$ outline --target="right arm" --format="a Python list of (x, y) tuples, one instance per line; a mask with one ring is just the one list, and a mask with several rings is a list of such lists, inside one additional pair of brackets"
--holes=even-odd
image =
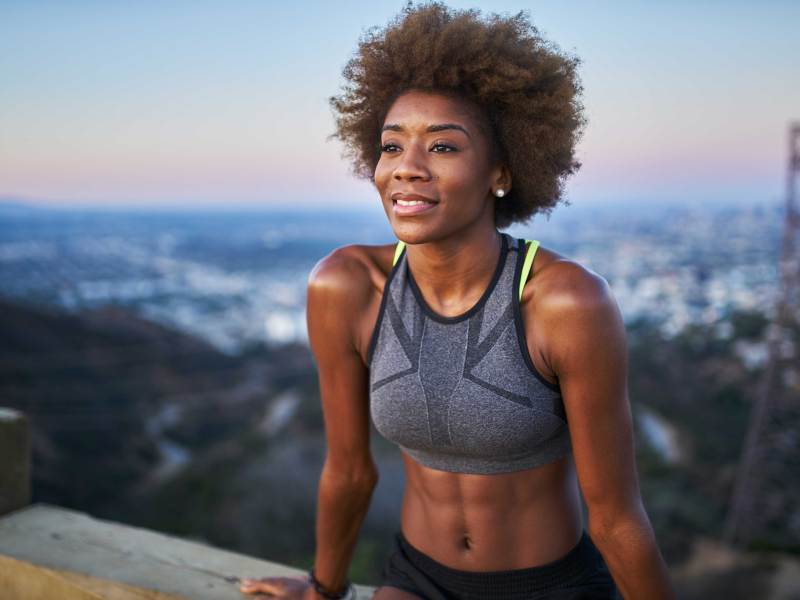
[[(378, 471), (370, 452), (369, 401), (368, 390), (369, 372), (358, 350), (356, 331), (374, 290), (367, 267), (354, 254), (351, 247), (346, 246), (336, 250), (318, 262), (309, 275), (307, 295), (307, 322), (310, 346), (315, 359), (319, 380), (327, 447), (326, 456), (320, 478), (317, 502), (316, 529), (315, 576), (328, 590), (339, 590), (344, 585), (361, 526), (368, 510), (373, 491), (378, 481)], [(287, 598), (322, 598), (306, 582), (278, 577), (267, 577), (254, 580), (253, 585), (243, 585), (240, 590), (247, 593), (266, 592)]]
[(338, 590), (344, 584), (363, 520), (367, 512), (373, 491), (378, 481), (378, 471), (370, 452), (370, 441), (368, 384), (369, 372), (357, 349), (356, 325), (369, 298), (372, 288), (367, 268), (344, 247), (333, 252), (318, 263), (309, 276), (307, 307), (307, 319), (310, 345), (317, 364), (327, 444), (327, 452), (319, 483), (316, 534), (315, 575), (327, 588)]

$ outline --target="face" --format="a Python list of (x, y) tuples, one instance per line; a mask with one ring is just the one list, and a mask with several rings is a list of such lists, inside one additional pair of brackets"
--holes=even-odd
[[(374, 182), (396, 236), (414, 244), (441, 239), (471, 227), (494, 227), (494, 191), (502, 187), (507, 193), (510, 188), (510, 175), (504, 167), (490, 165), (489, 143), (476, 123), (464, 101), (443, 95), (413, 90), (402, 94), (392, 105), (386, 116), (381, 134), (381, 155), (374, 174)], [(414, 205), (415, 197), (427, 200)]]

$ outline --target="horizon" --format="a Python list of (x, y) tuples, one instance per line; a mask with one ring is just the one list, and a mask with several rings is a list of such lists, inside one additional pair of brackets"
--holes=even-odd
[[(253, 203), (235, 204), (227, 203), (205, 204), (190, 204), (109, 203), (88, 202), (78, 203), (19, 198), (5, 198), (0, 196), (0, 220), (4, 217), (42, 213), (77, 213), (131, 215), (232, 215), (272, 215), (281, 214), (292, 215), (337, 214), (348, 217), (365, 216), (389, 223), (379, 201), (362, 200), (359, 204), (354, 203), (339, 205), (320, 202), (288, 203)], [(510, 227), (525, 228), (545, 220), (584, 216), (584, 213), (599, 211), (625, 211), (634, 214), (643, 211), (675, 209), (692, 210), (754, 210), (763, 209), (783, 212), (785, 208), (785, 198), (770, 199), (764, 198), (739, 201), (720, 199), (708, 199), (701, 201), (682, 199), (652, 199), (623, 198), (601, 202), (576, 202), (556, 206), (549, 217), (543, 213), (534, 214), (527, 223), (516, 223)]]

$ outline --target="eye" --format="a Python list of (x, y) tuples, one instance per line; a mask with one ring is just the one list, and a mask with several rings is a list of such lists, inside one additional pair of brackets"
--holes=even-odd
[(456, 151), (458, 150), (454, 147), (448, 144), (446, 144), (442, 142), (437, 142), (432, 146), (432, 150), (434, 148), (440, 147), (448, 149), (448, 151)]
[[(435, 152), (438, 153), (445, 153), (452, 152), (458, 150), (454, 146), (442, 142), (438, 142), (433, 144), (430, 150), (434, 150), (437, 148), (443, 148), (446, 150)], [(387, 143), (380, 146), (381, 152), (392, 153), (397, 151), (392, 149), (399, 147), (392, 143)]]

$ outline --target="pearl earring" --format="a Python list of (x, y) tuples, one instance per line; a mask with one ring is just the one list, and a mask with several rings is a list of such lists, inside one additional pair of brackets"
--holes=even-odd
[(502, 197), (505, 195), (505, 191), (501, 189), (497, 189), (499, 190), (495, 191), (495, 195), (498, 197)]

